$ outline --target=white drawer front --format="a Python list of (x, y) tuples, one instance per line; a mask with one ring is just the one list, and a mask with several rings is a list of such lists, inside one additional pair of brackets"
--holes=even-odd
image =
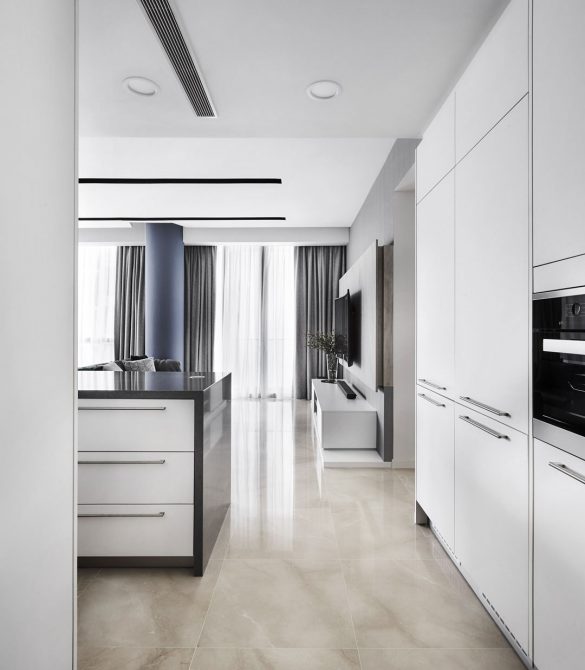
[(194, 400), (141, 399), (115, 400), (79, 400), (79, 451), (194, 451)]
[(585, 641), (583, 619), (583, 604), (585, 600), (585, 529), (581, 520), (582, 511), (585, 507), (585, 461), (538, 440), (534, 440), (535, 479), (534, 522), (534, 660), (539, 670), (581, 670), (585, 651)]
[(88, 556), (193, 556), (193, 505), (78, 505), (78, 515), (98, 515), (96, 516), (78, 516), (78, 556)]
[(194, 470), (193, 453), (163, 452), (82, 452), (79, 456), (78, 485), (78, 499), (80, 504), (193, 504)]

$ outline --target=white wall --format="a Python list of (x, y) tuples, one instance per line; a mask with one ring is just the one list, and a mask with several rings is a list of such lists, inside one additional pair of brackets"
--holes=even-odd
[[(346, 245), (349, 237), (349, 228), (311, 228), (303, 227), (293, 228), (289, 227), (257, 228), (191, 228), (185, 227), (183, 233), (184, 245), (249, 244), (282, 244), (305, 245)], [(145, 245), (144, 224), (134, 224), (132, 228), (90, 229), (83, 229), (79, 231), (79, 241), (85, 243), (124, 245)]]
[(75, 4), (72, 0), (0, 2), (0, 79), (4, 96), (0, 109), (0, 223), (2, 230), (0, 248), (0, 350), (3, 356), (0, 377), (0, 505), (2, 521), (0, 535), (0, 667), (7, 670), (67, 670), (74, 666), (74, 588), (75, 354), (74, 344), (76, 143), (75, 136)]

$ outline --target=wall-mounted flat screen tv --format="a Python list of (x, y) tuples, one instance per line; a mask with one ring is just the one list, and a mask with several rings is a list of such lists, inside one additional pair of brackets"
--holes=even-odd
[(353, 314), (349, 289), (344, 296), (340, 297), (335, 300), (334, 320), (334, 324), (336, 351), (337, 356), (346, 361), (348, 366), (353, 365)]

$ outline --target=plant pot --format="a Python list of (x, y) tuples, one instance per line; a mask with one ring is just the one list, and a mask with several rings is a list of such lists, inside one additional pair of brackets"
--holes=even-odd
[(329, 381), (336, 381), (337, 377), (338, 363), (337, 356), (334, 354), (327, 354), (327, 372)]

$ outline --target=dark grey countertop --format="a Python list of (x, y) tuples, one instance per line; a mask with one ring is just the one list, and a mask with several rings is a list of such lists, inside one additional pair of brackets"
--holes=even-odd
[(78, 395), (79, 399), (122, 398), (159, 398), (194, 399), (204, 391), (227, 377), (231, 373), (195, 372), (132, 372), (78, 371)]

